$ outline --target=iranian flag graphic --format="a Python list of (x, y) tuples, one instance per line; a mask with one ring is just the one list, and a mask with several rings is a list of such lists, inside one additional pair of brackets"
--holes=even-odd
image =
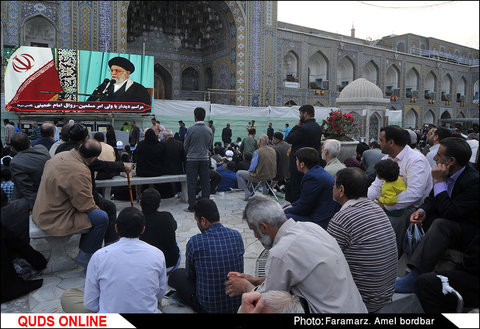
[(51, 93), (41, 93), (44, 92), (61, 92), (62, 90), (58, 74), (53, 58), (52, 49), (48, 48), (21, 46), (10, 56), (5, 73), (5, 104), (12, 104), (22, 100), (38, 100), (36, 101), (56, 100), (58, 95)]

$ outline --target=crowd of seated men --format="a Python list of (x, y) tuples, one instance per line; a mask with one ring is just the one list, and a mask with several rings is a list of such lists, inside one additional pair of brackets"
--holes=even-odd
[[(185, 173), (189, 150), (184, 142), (192, 138), (184, 125), (182, 137), (154, 121), (154, 127), (145, 130), (143, 139), (128, 147), (108, 145), (102, 132), (90, 138), (87, 127), (78, 122), (67, 122), (57, 138), (54, 124), (43, 123), (33, 143), (26, 133), (15, 132), (2, 149), (2, 279), (2, 302), (14, 299), (42, 286), (42, 280), (37, 278), (48, 262), (43, 255), (30, 246), (28, 231), (29, 214), (36, 225), (49, 235), (60, 236), (82, 232), (76, 261), (86, 272), (85, 289), (68, 289), (61, 298), (64, 312), (100, 312), (157, 313), (168, 286), (176, 290), (175, 298), (199, 313), (273, 312), (312, 313), (375, 313), (391, 302), (394, 293), (416, 293), (425, 312), (454, 312), (457, 305), (455, 295), (442, 293), (442, 282), (438, 275), (448, 278), (451, 286), (463, 296), (465, 310), (479, 307), (478, 265), (479, 212), (478, 126), (465, 135), (457, 130), (431, 126), (422, 134), (396, 126), (387, 126), (380, 129), (379, 140), (358, 144), (353, 157), (340, 160), (342, 144), (334, 139), (320, 140), (321, 128), (315, 120), (313, 107), (306, 105), (299, 108), (299, 120), (286, 137), (271, 126), (256, 139), (257, 127), (249, 124), (247, 137), (232, 144), (229, 123), (222, 133), (222, 142), (213, 143), (213, 120), (205, 130), (210, 133), (208, 160), (209, 193), (243, 190), (246, 203), (243, 218), (253, 234), (269, 252), (265, 277), (256, 277), (243, 271), (244, 244), (240, 233), (222, 225), (216, 202), (205, 195), (203, 182), (192, 185), (194, 197), (188, 209), (200, 231), (190, 238), (184, 251), (179, 249), (175, 235), (177, 224), (171, 213), (159, 210), (161, 198), (170, 198), (181, 191), (176, 184), (140, 187), (137, 191), (142, 211), (134, 207), (123, 209), (118, 216), (115, 204), (105, 198), (95, 186), (95, 179), (108, 179), (123, 172), (145, 177)], [(410, 225), (422, 227), (426, 234), (407, 256), (407, 275), (397, 278), (399, 260), (405, 252), (405, 237)], [(449, 248), (463, 252), (463, 262), (453, 270), (433, 272)], [(265, 187), (254, 194), (253, 186), (264, 181), (274, 182), (289, 203), (282, 208)], [(18, 258), (25, 259), (23, 274), (19, 272)], [(178, 268), (183, 254), (186, 268)], [(131, 268), (143, 268), (132, 273)]]

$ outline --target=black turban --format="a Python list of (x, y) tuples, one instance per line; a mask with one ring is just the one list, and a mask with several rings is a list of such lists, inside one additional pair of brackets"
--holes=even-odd
[(135, 69), (135, 67), (132, 62), (131, 63), (128, 59), (121, 57), (115, 57), (111, 59), (110, 59), (108, 63), (108, 64), (110, 68), (114, 65), (121, 67), (127, 71), (130, 71), (130, 73), (133, 73)]

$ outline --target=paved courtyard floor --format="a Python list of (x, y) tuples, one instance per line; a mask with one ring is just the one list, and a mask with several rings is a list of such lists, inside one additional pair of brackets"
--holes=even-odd
[[(24, 296), (9, 302), (1, 304), (1, 313), (63, 313), (60, 302), (60, 297), (67, 288), (84, 288), (85, 274), (82, 266), (68, 271), (44, 274), (40, 277), (44, 279), (42, 287)], [(243, 199), (244, 191), (235, 191), (233, 192), (216, 192), (214, 198), (220, 213), (220, 222), (227, 227), (234, 229), (240, 232), (243, 238), (245, 250), (244, 259), (244, 272), (254, 276), (256, 261), (259, 255), (264, 249), (260, 242), (254, 237), (253, 233), (242, 218), (242, 214), (246, 203)], [(182, 258), (180, 267), (184, 267), (186, 244), (191, 236), (200, 233), (192, 213), (184, 212), (187, 205), (178, 198), (163, 199), (159, 210), (171, 212), (177, 222), (178, 226), (176, 233), (177, 241), (182, 253)], [(162, 312), (167, 313), (193, 313), (190, 308), (179, 305), (171, 298), (163, 298), (162, 303)], [(49, 258), (48, 243), (44, 240), (32, 240), (32, 246), (40, 252), (44, 253), (45, 257)], [(79, 235), (70, 238), (68, 251), (71, 257), (75, 257), (78, 252)], [(125, 208), (130, 206), (130, 202), (114, 200), (118, 212)], [(281, 205), (287, 204), (284, 199), (278, 199)], [(135, 206), (140, 209), (139, 203), (135, 202)]]

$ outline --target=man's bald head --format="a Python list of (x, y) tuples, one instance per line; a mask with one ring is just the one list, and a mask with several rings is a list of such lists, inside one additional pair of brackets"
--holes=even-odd
[(53, 138), (55, 135), (56, 130), (54, 125), (51, 123), (44, 123), (41, 125), (40, 132), (41, 136), (44, 137), (49, 137)]
[(93, 139), (90, 139), (80, 145), (79, 150), (80, 155), (86, 160), (90, 163), (94, 161), (100, 154), (102, 149), (100, 144), (97, 140)]

